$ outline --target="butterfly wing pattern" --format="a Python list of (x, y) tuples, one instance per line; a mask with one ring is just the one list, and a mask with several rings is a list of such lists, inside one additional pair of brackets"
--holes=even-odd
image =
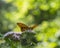
[(17, 24), (21, 29), (22, 32), (26, 30), (28, 30), (29, 27), (26, 25), (22, 23), (17, 23)]
[(28, 27), (28, 26), (22, 23), (17, 23), (17, 24), (21, 29), (22, 32), (28, 30), (26, 31), (30, 32), (38, 25), (31, 26), (33, 27)]

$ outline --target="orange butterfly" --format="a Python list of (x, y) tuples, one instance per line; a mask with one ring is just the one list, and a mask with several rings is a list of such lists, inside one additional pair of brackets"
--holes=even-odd
[(17, 23), (17, 24), (21, 29), (22, 32), (26, 31), (30, 32), (38, 25), (31, 26), (33, 27), (28, 27), (28, 26), (22, 23)]

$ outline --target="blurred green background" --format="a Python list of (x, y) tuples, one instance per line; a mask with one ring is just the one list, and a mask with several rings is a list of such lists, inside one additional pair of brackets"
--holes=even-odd
[[(60, 48), (60, 0), (0, 0), (0, 37), (3, 33), (4, 34), (9, 31), (20, 31), (20, 30), (16, 23), (19, 22), (21, 22), (29, 26), (36, 24), (38, 25), (34, 30), (37, 32), (36, 37), (37, 41), (42, 41), (41, 45), (40, 42), (33, 48)], [(0, 44), (4, 42), (5, 41), (1, 41), (1, 36), (0, 38)], [(3, 46), (0, 48), (5, 48)]]

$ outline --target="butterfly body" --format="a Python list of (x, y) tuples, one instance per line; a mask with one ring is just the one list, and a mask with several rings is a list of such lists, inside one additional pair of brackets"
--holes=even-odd
[(17, 23), (17, 24), (21, 29), (22, 32), (27, 31), (28, 32), (32, 32), (33, 30), (36, 26), (35, 24), (33, 27), (30, 27), (22, 23)]

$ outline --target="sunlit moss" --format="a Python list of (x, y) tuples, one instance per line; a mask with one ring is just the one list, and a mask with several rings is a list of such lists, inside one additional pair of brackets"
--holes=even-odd
[(18, 16), (18, 18), (24, 18), (25, 16), (25, 12), (26, 14), (30, 3), (26, 0), (22, 1), (16, 1), (18, 2), (14, 3), (15, 6), (15, 3), (17, 7), (19, 11), (16, 16)]
[(57, 44), (53, 42), (53, 43), (46, 42), (42, 42), (42, 43), (37, 45), (37, 46), (34, 47), (37, 48), (52, 48), (56, 47)]
[[(34, 20), (34, 19), (32, 15), (28, 15), (26, 18), (26, 20), (29, 20), (27, 21), (28, 23), (28, 24), (33, 22)], [(32, 20), (32, 21), (31, 22), (31, 20)]]
[(37, 34), (36, 37), (37, 41), (40, 41), (44, 39), (44, 34)]
[(55, 33), (55, 37), (58, 38), (60, 35), (60, 30), (59, 30)]
[(49, 38), (54, 37), (56, 32), (57, 32), (58, 29), (54, 28), (51, 28), (46, 30), (47, 34), (46, 32), (45, 35), (44, 40), (48, 40)]
[(12, 30), (16, 32), (21, 32), (21, 29), (17, 26)]
[(27, 12), (29, 3), (26, 1), (25, 1), (20, 11), (20, 16), (23, 17), (25, 16), (23, 15)]
[(13, 24), (9, 24), (8, 28), (11, 29), (15, 28), (14, 27)]
[(18, 21), (19, 17), (19, 14), (13, 12), (13, 13), (6, 12), (5, 14), (5, 18), (9, 20), (10, 21), (14, 22), (15, 20), (15, 22)]
[(55, 10), (59, 9), (59, 2), (51, 2), (50, 5), (53, 10)]
[(5, 40), (1, 39), (0, 40), (0, 44), (5, 43)]
[(34, 12), (33, 10), (33, 14), (38, 16), (40, 14), (39, 10), (35, 10)]
[(24, 1), (20, 0), (16, 0), (13, 4), (15, 7), (16, 5), (19, 10), (22, 6)]
[[(54, 38), (56, 32), (57, 32), (58, 29), (58, 27), (57, 28), (55, 23), (51, 22), (52, 23), (44, 22), (42, 23), (42, 26), (39, 27), (42, 29), (40, 31), (41, 32), (40, 34), (37, 34), (36, 36), (38, 41), (43, 40), (43, 41), (47, 41), (48, 39), (53, 37)], [(43, 33), (41, 34), (41, 33)]]
[(8, 12), (7, 14), (7, 11), (5, 15), (6, 17), (5, 18), (9, 19), (11, 22), (13, 19), (13, 18), (12, 14)]
[(42, 21), (41, 29), (44, 29), (48, 27), (49, 23), (45, 21), (43, 23)]
[(13, 1), (14, 0), (2, 0), (5, 1), (7, 3), (9, 3)]
[(45, 11), (49, 10), (49, 5), (45, 4), (41, 4), (40, 7), (41, 10), (45, 10)]

